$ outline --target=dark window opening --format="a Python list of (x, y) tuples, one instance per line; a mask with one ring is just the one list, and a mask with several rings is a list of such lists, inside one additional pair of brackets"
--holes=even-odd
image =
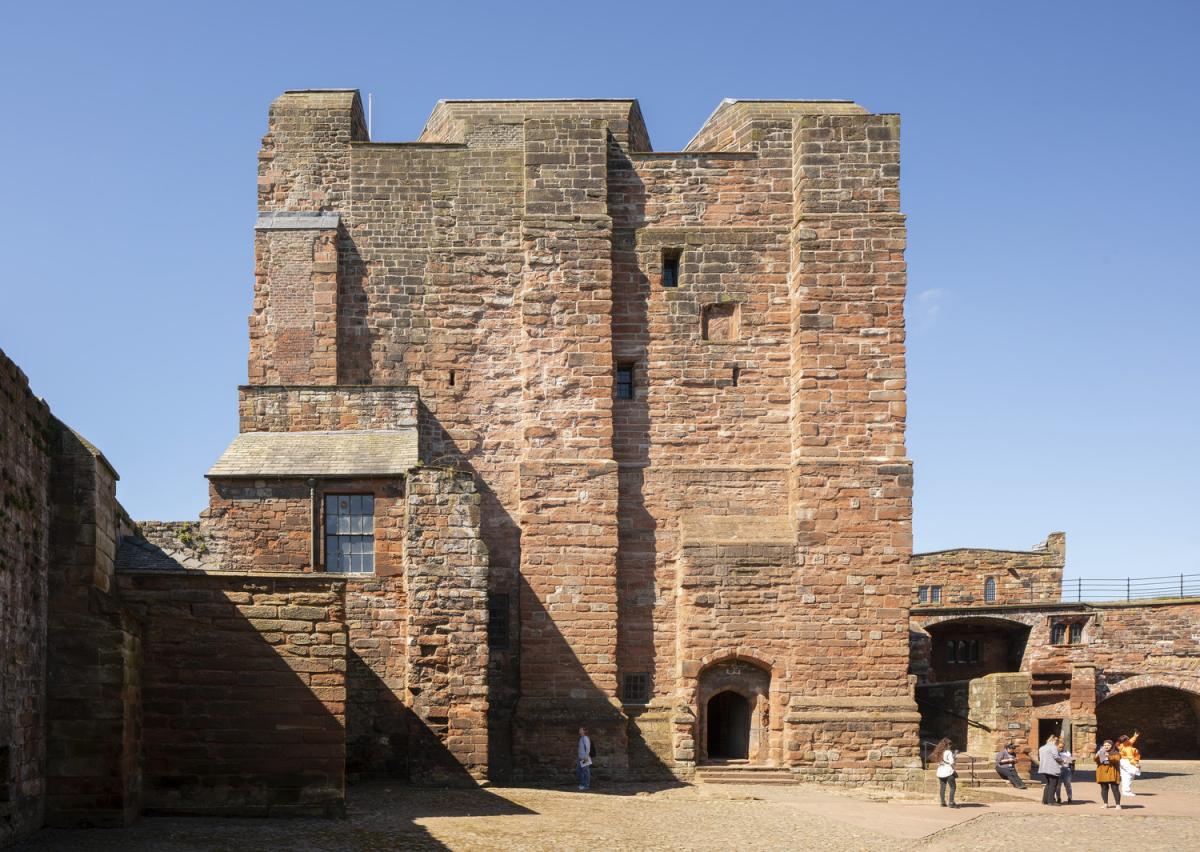
[(984, 589), (984, 601), (988, 603), (993, 603), (996, 599), (996, 584), (994, 578), (989, 577), (985, 580)]
[(340, 573), (372, 573), (374, 569), (374, 495), (342, 495), (325, 495), (325, 564), (327, 572)]
[(680, 264), (682, 249), (664, 249), (662, 253), (662, 273), (661, 282), (663, 287), (668, 288), (673, 288), (679, 285)]
[(648, 673), (627, 673), (623, 675), (622, 692), (622, 702), (629, 705), (644, 704), (650, 703), (650, 677)]
[(954, 640), (950, 640), (947, 644), (947, 662), (953, 664), (958, 662), (957, 655), (957, 644)]
[(969, 645), (969, 661), (973, 664), (978, 664), (980, 661), (980, 644), (979, 640), (970, 640)]
[(509, 594), (498, 594), (489, 595), (488, 608), (488, 622), (487, 627), (489, 648), (504, 649), (509, 645), (510, 601)]
[(1076, 622), (1069, 625), (1069, 644), (1081, 644), (1083, 640), (1083, 623)]
[(615, 388), (616, 398), (620, 400), (630, 400), (634, 398), (634, 365), (631, 363), (623, 363), (617, 365)]
[(738, 386), (740, 377), (740, 369), (738, 365), (733, 365), (731, 372), (731, 380), (732, 386)]
[(1053, 622), (1051, 630), (1051, 644), (1056, 645), (1065, 644), (1066, 638), (1066, 624), (1062, 622)]
[(452, 369), (449, 373), (449, 387), (455, 387), (456, 383), (456, 371)]

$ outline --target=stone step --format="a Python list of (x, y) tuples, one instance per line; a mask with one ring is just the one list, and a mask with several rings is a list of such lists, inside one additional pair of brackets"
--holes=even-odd
[(794, 774), (787, 770), (774, 767), (743, 764), (729, 762), (727, 763), (706, 765), (697, 769), (696, 778), (700, 783), (715, 784), (751, 784), (788, 785), (797, 783)]

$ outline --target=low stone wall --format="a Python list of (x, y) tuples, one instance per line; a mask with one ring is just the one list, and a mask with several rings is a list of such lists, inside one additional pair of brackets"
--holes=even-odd
[(149, 812), (198, 813), (250, 815), (339, 814), (344, 810), (346, 673), (346, 636), (343, 580), (322, 576), (148, 571), (118, 574), (122, 596), (143, 620), (143, 673), (145, 810)]

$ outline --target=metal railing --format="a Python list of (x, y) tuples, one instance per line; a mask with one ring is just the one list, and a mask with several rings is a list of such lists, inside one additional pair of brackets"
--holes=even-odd
[(1061, 596), (1063, 601), (1129, 601), (1141, 599), (1179, 597), (1200, 597), (1200, 574), (1181, 574), (1154, 577), (1115, 579), (1096, 579), (1076, 578), (1063, 580)]
[(986, 600), (982, 578), (979, 583), (968, 586), (946, 584), (940, 585), (930, 577), (926, 589), (937, 589), (937, 600), (915, 600), (916, 606), (948, 606), (1028, 603), (1115, 602), (1155, 599), (1200, 597), (1200, 573), (1138, 578), (1065, 578), (1059, 583), (1029, 580), (1022, 583), (1018, 592), (1011, 587), (998, 590), (994, 601)]

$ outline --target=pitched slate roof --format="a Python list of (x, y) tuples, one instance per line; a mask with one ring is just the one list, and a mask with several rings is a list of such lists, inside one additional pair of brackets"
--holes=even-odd
[(279, 432), (251, 432), (238, 435), (205, 476), (211, 477), (276, 477), (385, 476), (402, 474), (418, 464), (418, 446), (416, 429), (402, 430)]

